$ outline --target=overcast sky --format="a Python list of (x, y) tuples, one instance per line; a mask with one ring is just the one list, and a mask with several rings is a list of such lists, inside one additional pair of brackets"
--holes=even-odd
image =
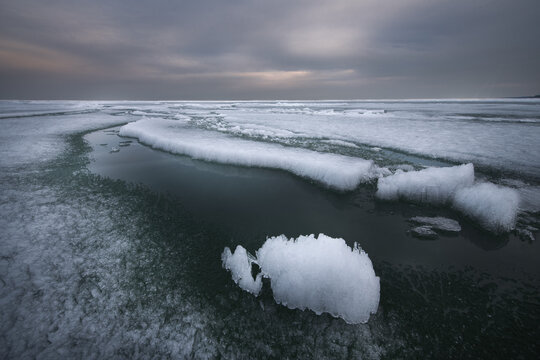
[(43, 99), (322, 99), (478, 97), (517, 96), (540, 93), (540, 0), (209, 0), (187, 1), (159, 0), (149, 1), (127, 0), (0, 0), (0, 98)]

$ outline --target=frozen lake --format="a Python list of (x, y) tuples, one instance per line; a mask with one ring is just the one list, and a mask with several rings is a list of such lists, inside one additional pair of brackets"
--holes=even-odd
[[(516, 358), (535, 358), (539, 352), (540, 284), (538, 233), (540, 214), (540, 100), (496, 99), (490, 100), (255, 102), (116, 102), (0, 101), (0, 179), (0, 300), (2, 304), (0, 347), (6, 357), (69, 357), (320, 358)], [(271, 237), (283, 234), (287, 238), (320, 233), (343, 240), (352, 248), (355, 242), (369, 255), (375, 275), (381, 280), (378, 307), (365, 323), (350, 324), (350, 311), (319, 305), (308, 267), (300, 268), (302, 290), (311, 294), (305, 303), (294, 288), (276, 299), (276, 269), (262, 280), (262, 290), (257, 297), (241, 289), (222, 266), (222, 250), (240, 245), (253, 254)], [(431, 223), (419, 222), (412, 217), (441, 217), (458, 221), (458, 230)], [(281, 304), (286, 297), (301, 305), (287, 307)], [(282, 266), (290, 273), (296, 271), (294, 261)], [(320, 296), (335, 304), (340, 297)]]

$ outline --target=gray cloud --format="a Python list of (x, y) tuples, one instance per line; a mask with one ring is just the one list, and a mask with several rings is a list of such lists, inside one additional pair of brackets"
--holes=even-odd
[(507, 0), (437, 1), (424, 0), (306, 1), (221, 0), (197, 1), (53, 1), (4, 0), (0, 6), (0, 98), (230, 99), (273, 98), (374, 98), (514, 96), (540, 92), (540, 46), (537, 27), (540, 4), (537, 0)]

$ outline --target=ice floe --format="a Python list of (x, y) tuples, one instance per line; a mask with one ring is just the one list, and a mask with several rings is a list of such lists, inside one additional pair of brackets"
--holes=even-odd
[[(368, 321), (371, 314), (376, 313), (379, 304), (380, 288), (379, 278), (375, 274), (371, 261), (368, 256), (357, 244), (351, 249), (343, 239), (334, 238), (321, 234), (317, 237), (313, 235), (301, 236), (296, 239), (288, 239), (284, 235), (268, 238), (261, 248), (256, 252), (256, 258), (251, 258), (243, 247), (238, 246), (233, 254), (229, 248), (225, 248), (222, 258), (224, 268), (230, 270), (234, 281), (243, 289), (256, 295), (260, 286), (260, 275), (270, 279), (274, 299), (279, 303), (292, 309), (309, 309), (318, 314), (328, 313), (335, 317), (339, 317), (349, 323), (364, 323)], [(261, 267), (261, 273), (254, 279), (250, 272), (252, 261)]]
[(440, 168), (429, 168), (418, 171), (402, 172), (398, 170), (395, 174), (378, 180), (378, 189), (376, 195), (381, 200), (397, 200), (401, 199), (438, 205), (449, 205), (477, 222), (485, 229), (496, 233), (509, 231), (514, 228), (519, 206), (519, 195), (516, 190), (487, 183), (474, 183), (474, 168), (472, 164)]
[(453, 207), (477, 221), (485, 228), (494, 232), (503, 232), (512, 230), (515, 225), (517, 213), (519, 205), (519, 193), (513, 189), (502, 187), (489, 183), (481, 183), (461, 189), (456, 192), (453, 201)]

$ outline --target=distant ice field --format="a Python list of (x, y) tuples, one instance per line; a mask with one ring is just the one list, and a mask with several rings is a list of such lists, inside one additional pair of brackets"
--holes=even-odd
[(506, 172), (517, 173), (529, 178), (540, 180), (540, 117), (540, 101), (527, 99), (496, 99), (492, 100), (435, 100), (413, 101), (340, 101), (296, 102), (287, 101), (257, 102), (87, 102), (48, 104), (44, 102), (3, 103), (0, 112), (0, 118), (15, 116), (32, 116), (59, 113), (63, 111), (77, 112), (101, 111), (125, 113), (134, 117), (158, 118), (188, 122), (190, 126), (211, 132), (220, 132), (239, 138), (279, 143), (295, 147), (303, 147), (346, 155), (355, 154), (354, 146), (380, 147), (386, 150), (402, 152), (428, 158), (449, 160), (458, 163), (474, 162), (475, 166)]
[(536, 103), (494, 102), (490, 103), (476, 102), (363, 103), (350, 102), (344, 105), (327, 103), (317, 105), (275, 106), (263, 107), (261, 103), (256, 106), (237, 105), (235, 109), (217, 108), (210, 114), (214, 119), (207, 119), (206, 126), (210, 129), (251, 137), (261, 137), (273, 141), (301, 139), (336, 140), (405, 151), (413, 154), (462, 162), (472, 162), (495, 169), (514, 171), (540, 178), (540, 141), (540, 105)]

